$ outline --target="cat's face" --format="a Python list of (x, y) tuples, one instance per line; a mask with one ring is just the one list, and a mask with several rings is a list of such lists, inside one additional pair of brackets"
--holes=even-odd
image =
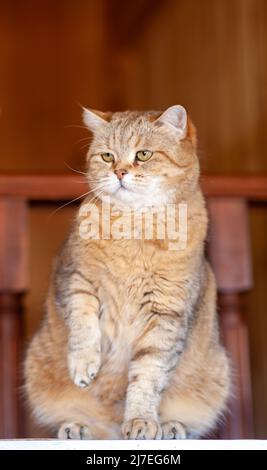
[(93, 134), (93, 140), (88, 153), (88, 181), (95, 194), (104, 201), (107, 195), (112, 203), (133, 208), (164, 205), (180, 199), (193, 189), (198, 179), (198, 162), (195, 152), (195, 133), (183, 107), (179, 106), (173, 106), (163, 113), (157, 112), (142, 112), (101, 113), (84, 109), (84, 121)]

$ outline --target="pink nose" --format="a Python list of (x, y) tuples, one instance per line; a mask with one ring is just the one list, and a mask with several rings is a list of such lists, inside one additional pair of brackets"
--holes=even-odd
[(121, 179), (125, 176), (124, 175), (128, 173), (127, 170), (123, 169), (118, 169), (114, 171), (114, 172), (119, 180), (123, 180)]

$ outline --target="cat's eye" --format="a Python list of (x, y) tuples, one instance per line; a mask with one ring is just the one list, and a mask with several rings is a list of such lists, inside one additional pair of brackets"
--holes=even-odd
[(108, 152), (104, 153), (102, 153), (101, 156), (104, 161), (109, 163), (114, 161), (114, 157), (112, 153)]
[(136, 153), (136, 160), (141, 161), (143, 162), (148, 160), (152, 157), (153, 153), (152, 151), (148, 150), (141, 150)]

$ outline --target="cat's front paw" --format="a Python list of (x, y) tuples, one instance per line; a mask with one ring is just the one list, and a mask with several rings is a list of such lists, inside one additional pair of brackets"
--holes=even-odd
[(157, 421), (149, 419), (143, 419), (137, 418), (139, 419), (134, 419), (130, 420), (123, 424), (122, 430), (123, 438), (126, 439), (135, 439), (139, 440), (144, 439), (148, 439), (153, 440), (162, 438), (162, 430), (160, 425)]
[(69, 368), (70, 376), (72, 380), (78, 387), (82, 388), (87, 387), (90, 383), (96, 376), (99, 370), (101, 363), (101, 353), (91, 348), (86, 348), (81, 350), (73, 351), (69, 352), (68, 359), (68, 364)]

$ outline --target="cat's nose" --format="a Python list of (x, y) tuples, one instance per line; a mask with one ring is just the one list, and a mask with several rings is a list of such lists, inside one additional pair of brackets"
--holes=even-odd
[(125, 177), (123, 176), (129, 172), (125, 169), (116, 169), (118, 170), (114, 170), (114, 172), (119, 180), (122, 180), (122, 178)]

